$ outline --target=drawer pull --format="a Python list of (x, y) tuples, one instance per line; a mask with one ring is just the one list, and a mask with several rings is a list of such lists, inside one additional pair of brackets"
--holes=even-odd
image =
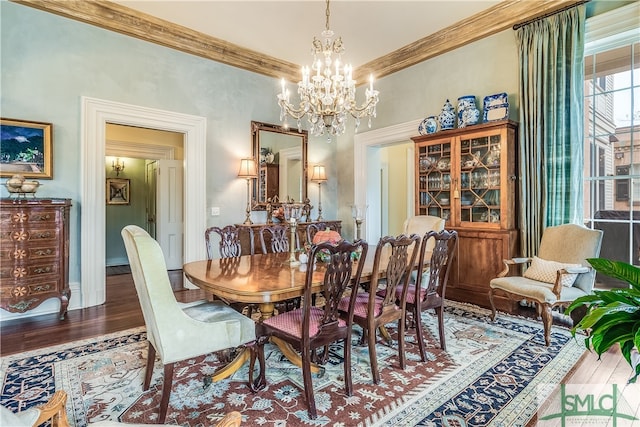
[(43, 256), (50, 255), (54, 253), (54, 250), (50, 248), (46, 248), (48, 249), (44, 249), (34, 250), (34, 254), (36, 255)]
[(33, 269), (33, 272), (37, 274), (50, 273), (52, 270), (51, 266), (47, 266), (45, 267), (38, 267)]
[(46, 213), (42, 214), (32, 214), (31, 218), (35, 221), (50, 221), (51, 219), (52, 218), (50, 213)]
[(51, 285), (38, 285), (33, 287), (32, 286), (32, 291), (38, 292), (42, 292), (51, 290)]

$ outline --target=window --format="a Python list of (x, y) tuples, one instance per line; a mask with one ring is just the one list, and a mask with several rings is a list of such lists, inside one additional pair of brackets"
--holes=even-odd
[[(600, 256), (639, 265), (640, 237), (640, 34), (637, 17), (640, 12), (640, 6), (636, 3), (587, 19), (585, 54), (584, 113), (584, 207), (585, 223), (590, 227), (603, 230), (604, 234)], [(619, 283), (604, 283), (606, 278), (598, 276), (598, 286), (619, 286)]]
[[(616, 201), (629, 201), (629, 179), (618, 179), (615, 181), (616, 187)], [(630, 168), (628, 164), (625, 166), (616, 166), (616, 176), (628, 176)]]

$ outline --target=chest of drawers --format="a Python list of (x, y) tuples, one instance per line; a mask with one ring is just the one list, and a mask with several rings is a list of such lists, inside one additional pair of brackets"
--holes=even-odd
[(69, 214), (71, 206), (71, 199), (0, 199), (0, 307), (10, 312), (22, 313), (37, 307), (44, 301), (53, 297), (60, 299), (61, 305), (59, 313), (60, 319), (65, 319), (70, 297), (68, 270), (69, 248)]

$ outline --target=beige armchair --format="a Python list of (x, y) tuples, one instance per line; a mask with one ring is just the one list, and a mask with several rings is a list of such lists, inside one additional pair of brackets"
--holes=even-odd
[[(162, 251), (157, 242), (144, 230), (138, 226), (130, 225), (123, 228), (122, 235), (129, 260), (136, 289), (144, 317), (149, 342), (147, 364), (143, 390), (149, 389), (155, 358), (157, 352), (164, 367), (164, 378), (160, 408), (159, 424), (165, 422), (173, 376), (173, 369), (176, 362), (201, 355), (255, 343), (255, 324), (251, 319), (239, 313), (221, 301), (205, 302), (182, 307), (176, 300), (169, 279)], [(250, 357), (246, 348), (228, 365), (214, 374), (212, 380), (216, 381), (230, 375)]]
[[(592, 293), (595, 280), (595, 272), (585, 259), (598, 257), (602, 239), (602, 231), (589, 229), (583, 226), (571, 224), (549, 227), (544, 231), (537, 256), (530, 258), (517, 258), (504, 260), (505, 268), (496, 278), (491, 280), (489, 296), (492, 309), (491, 319), (495, 320), (496, 312), (494, 297), (500, 294), (516, 300), (525, 300), (535, 303), (544, 325), (545, 344), (550, 346), (550, 336), (552, 321), (552, 309), (567, 305), (577, 298)], [(509, 276), (512, 266), (530, 265), (523, 275)]]

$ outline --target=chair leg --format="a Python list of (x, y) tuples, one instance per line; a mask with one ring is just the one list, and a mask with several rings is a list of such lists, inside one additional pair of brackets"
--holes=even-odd
[(403, 371), (406, 367), (405, 348), (405, 319), (406, 313), (398, 321), (398, 338), (399, 360), (400, 367)]
[[(268, 338), (269, 337), (259, 337), (254, 343), (248, 345), (251, 353), (249, 371), (249, 386), (252, 391), (256, 392), (266, 387), (265, 357), (264, 354), (264, 345)], [(259, 365), (259, 371), (258, 378), (254, 379), (254, 370), (256, 358), (258, 359)]]
[(496, 315), (496, 310), (494, 300), (494, 289), (492, 288), (489, 293), (489, 302), (490, 300), (491, 310), (492, 312), (490, 316), (492, 322), (495, 321)]
[(418, 308), (414, 305), (412, 308), (412, 318), (413, 316), (416, 332), (416, 339), (418, 343), (420, 351), (422, 363), (427, 361), (426, 355), (426, 351), (424, 339), (422, 322), (418, 312)]
[(446, 351), (445, 333), (444, 326), (444, 308), (445, 307), (441, 306), (435, 309), (438, 316), (440, 342), (440, 345), (441, 349)]
[(552, 322), (552, 312), (550, 304), (544, 304), (538, 303), (539, 311), (541, 311), (542, 321), (543, 321), (544, 331), (545, 345), (548, 346), (550, 345), (550, 337)]
[(168, 405), (171, 391), (173, 376), (174, 363), (171, 363), (164, 365), (164, 376), (161, 399), (160, 406), (159, 420), (159, 424), (164, 424), (165, 422), (168, 409)]
[(307, 347), (302, 348), (302, 360), (303, 382), (308, 408), (309, 417), (312, 419), (317, 419), (317, 414), (311, 376), (311, 368), (310, 364), (311, 350)]
[(347, 396), (352, 396), (353, 392), (352, 378), (351, 369), (351, 334), (350, 332), (344, 341), (344, 368), (345, 388)]
[(148, 344), (148, 351), (146, 368), (145, 373), (145, 377), (143, 387), (143, 391), (147, 391), (149, 388), (155, 362), (156, 351), (150, 341)]
[[(370, 361), (370, 366), (373, 378), (374, 384), (379, 384), (380, 380), (380, 375), (378, 370), (376, 348), (376, 330), (375, 326), (373, 327), (368, 327), (366, 331)], [(345, 367), (346, 365), (346, 355), (345, 353)]]

